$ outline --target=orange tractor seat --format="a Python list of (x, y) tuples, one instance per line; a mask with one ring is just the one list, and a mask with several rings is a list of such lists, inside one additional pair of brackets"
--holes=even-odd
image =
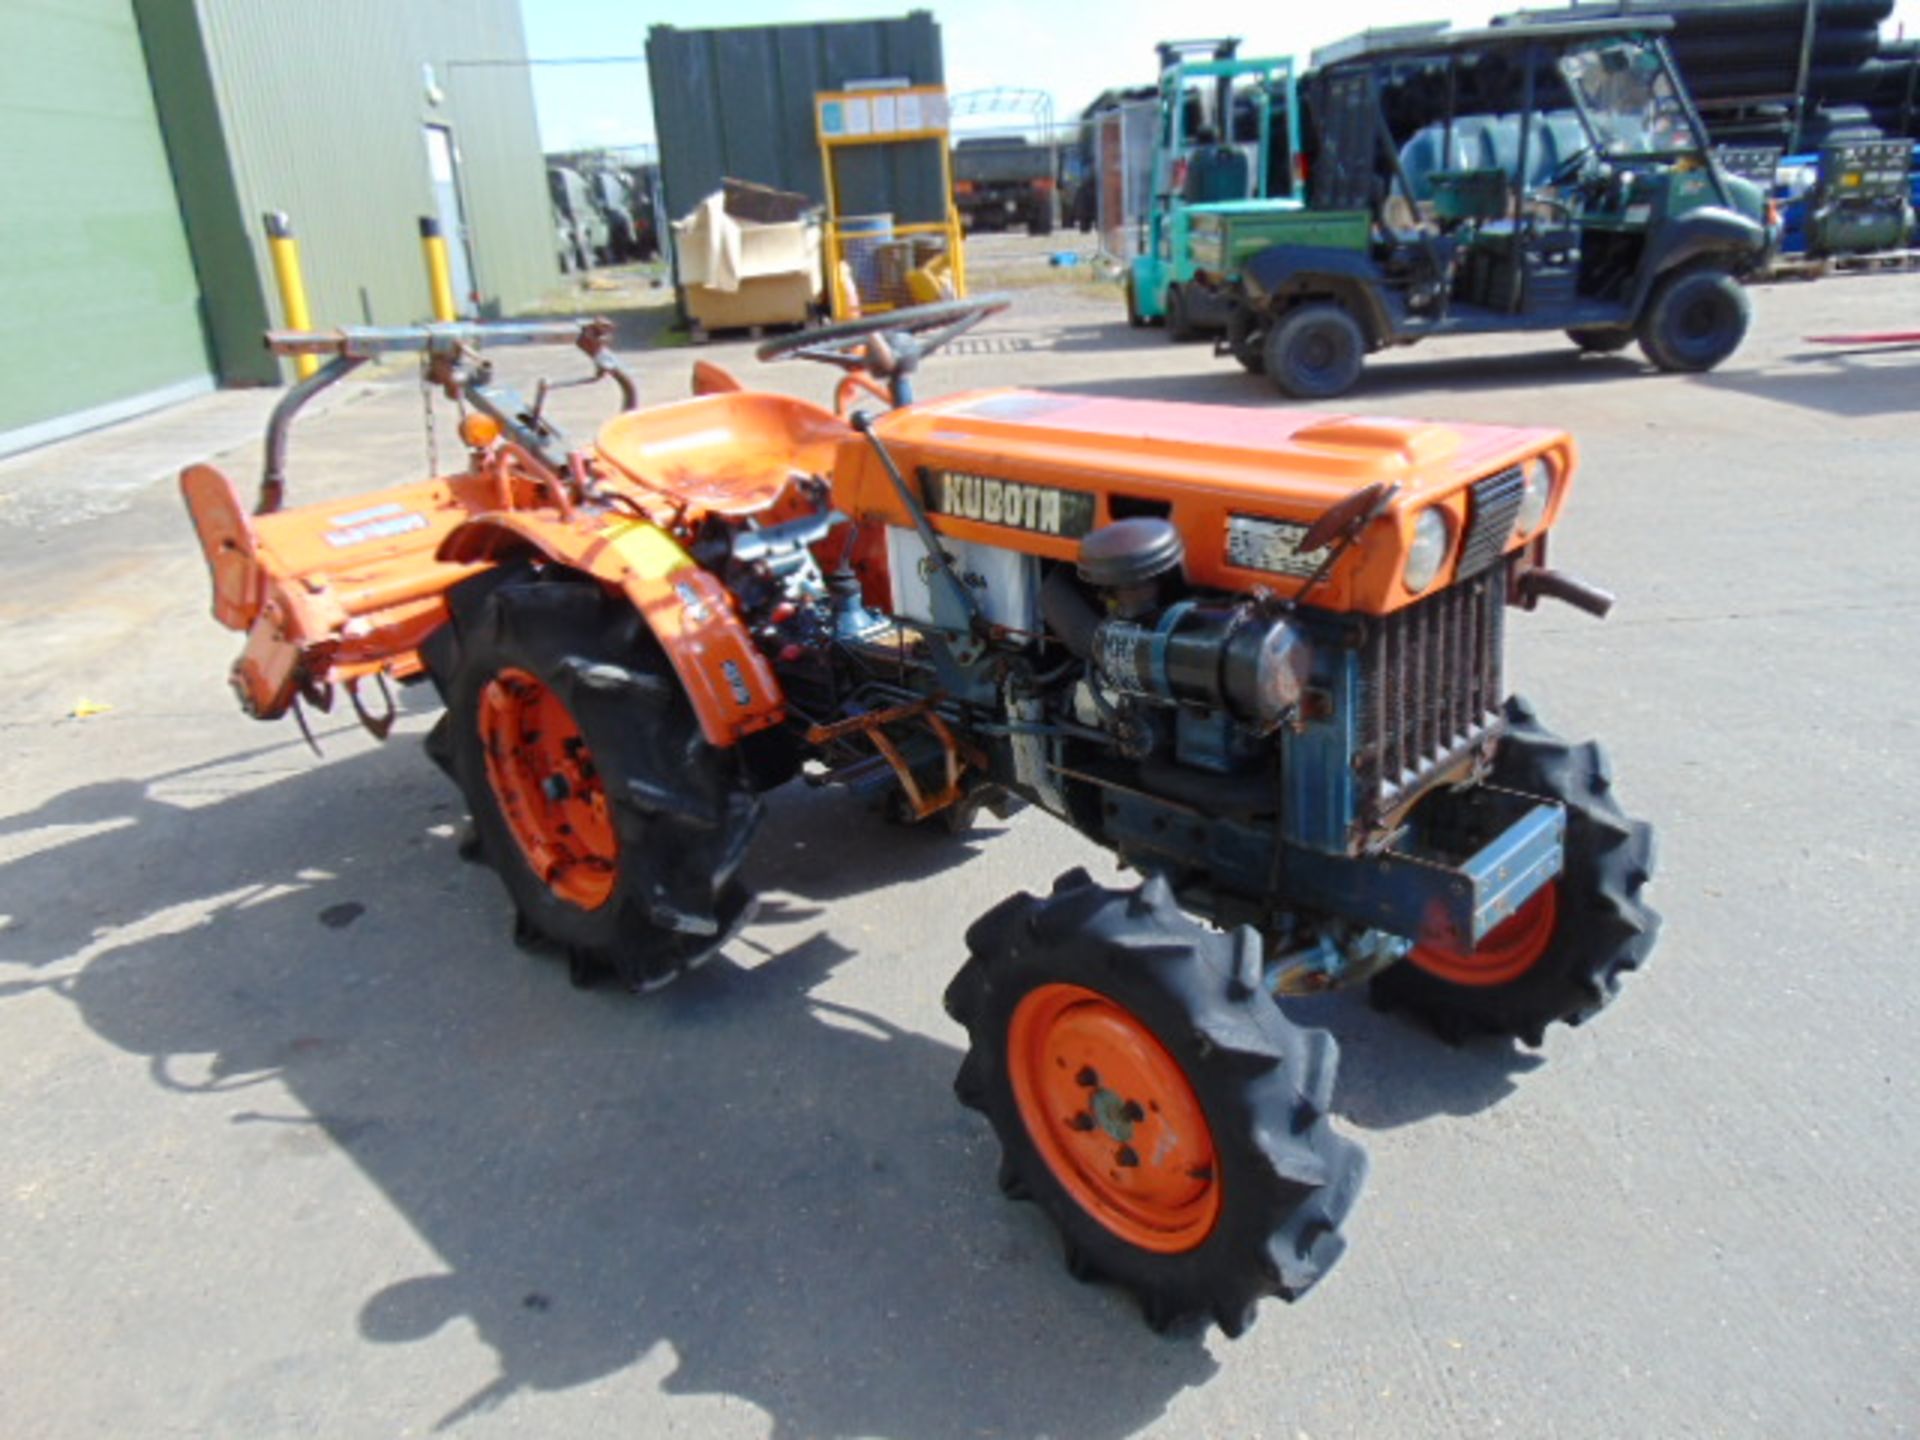
[(782, 395), (743, 391), (715, 393), (617, 416), (600, 429), (595, 442), (600, 457), (637, 484), (696, 510), (730, 516), (754, 514), (773, 506), (795, 475), (830, 475), (838, 445), (854, 433), (848, 425), (820, 406)]

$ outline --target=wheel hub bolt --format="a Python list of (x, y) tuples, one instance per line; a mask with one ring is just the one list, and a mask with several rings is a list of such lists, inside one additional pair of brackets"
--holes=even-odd
[(541, 789), (549, 800), (557, 802), (567, 799), (571, 793), (569, 784), (565, 776), (557, 772), (547, 776), (541, 783)]

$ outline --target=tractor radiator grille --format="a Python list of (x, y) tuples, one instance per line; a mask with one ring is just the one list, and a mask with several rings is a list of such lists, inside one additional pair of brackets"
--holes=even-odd
[(1458, 578), (1463, 579), (1479, 574), (1501, 554), (1511, 534), (1523, 498), (1524, 482), (1521, 468), (1517, 466), (1474, 483), (1470, 490), (1468, 527), (1457, 571)]
[(1498, 720), (1503, 699), (1502, 658), (1507, 566), (1497, 565), (1384, 618), (1373, 630), (1361, 655), (1358, 770), (1361, 822), (1371, 824), (1417, 790), (1428, 778), (1486, 738)]

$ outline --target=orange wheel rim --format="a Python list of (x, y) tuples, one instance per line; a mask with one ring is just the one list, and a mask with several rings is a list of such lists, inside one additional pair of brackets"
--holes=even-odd
[(590, 911), (605, 903), (614, 889), (618, 844), (603, 784), (577, 723), (556, 695), (534, 676), (518, 669), (504, 669), (489, 680), (479, 696), (478, 723), (489, 783), (505, 823), (531, 869), (558, 899)]
[(1180, 1253), (1198, 1247), (1213, 1230), (1223, 1202), (1211, 1126), (1181, 1065), (1134, 1014), (1105, 996), (1073, 984), (1047, 984), (1032, 991), (1017, 1005), (1009, 1027), (1008, 1065), (1015, 1100), (1029, 1136), (1057, 1182), (1102, 1226), (1131, 1245), (1159, 1253)]
[(1489, 932), (1472, 952), (1460, 955), (1434, 946), (1417, 946), (1408, 957), (1415, 965), (1441, 979), (1460, 985), (1487, 986), (1506, 984), (1528, 973), (1544, 954), (1554, 934), (1558, 918), (1557, 882), (1549, 882), (1523, 903), (1513, 915)]

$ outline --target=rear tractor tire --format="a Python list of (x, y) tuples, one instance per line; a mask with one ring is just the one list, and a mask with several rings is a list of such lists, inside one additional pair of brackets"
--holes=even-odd
[(1327, 1124), (1337, 1053), (1330, 1035), (1293, 1026), (1261, 985), (1261, 942), (1250, 929), (1231, 936), (1207, 929), (1181, 914), (1163, 877), (1130, 892), (1105, 889), (1076, 870), (1060, 878), (1046, 900), (1017, 894), (984, 916), (967, 933), (970, 957), (945, 994), (947, 1012), (969, 1030), (971, 1044), (954, 1086), (959, 1099), (988, 1118), (1003, 1148), (999, 1184), (1008, 1197), (1037, 1202), (1062, 1234), (1068, 1270), (1079, 1279), (1110, 1279), (1135, 1293), (1154, 1329), (1211, 1316), (1230, 1337), (1244, 1332), (1264, 1296), (1299, 1297), (1321, 1277), (1345, 1249), (1339, 1226), (1357, 1198), (1366, 1171), (1365, 1153)]
[(1264, 346), (1264, 372), (1282, 393), (1297, 399), (1316, 400), (1336, 397), (1348, 391), (1359, 378), (1367, 349), (1366, 337), (1357, 320), (1343, 306), (1328, 301), (1300, 305), (1269, 325)]
[(1636, 326), (1636, 334), (1647, 358), (1662, 371), (1690, 373), (1709, 371), (1733, 354), (1744, 339), (1751, 319), (1751, 301), (1732, 275), (1717, 269), (1694, 269), (1668, 277), (1657, 286)]
[(734, 878), (762, 812), (734, 754), (708, 745), (677, 677), (638, 613), (577, 578), (543, 579), (518, 571), (483, 575), (451, 596), (452, 619), (423, 647), (428, 667), (446, 702), (446, 713), (428, 738), (429, 752), (460, 786), (471, 812), (480, 854), (497, 871), (516, 908), (516, 939), (562, 949), (578, 985), (612, 977), (637, 991), (658, 988), (713, 955), (751, 915), (750, 896)]
[(1612, 1001), (1625, 974), (1642, 966), (1656, 941), (1661, 918), (1641, 898), (1655, 865), (1651, 826), (1628, 817), (1613, 797), (1610, 769), (1598, 744), (1572, 745), (1540, 726), (1530, 706), (1517, 696), (1506, 703), (1509, 726), (1490, 775), (1492, 784), (1559, 801), (1566, 810), (1564, 871), (1490, 933), (1471, 954), (1461, 955), (1423, 946), (1372, 980), (1372, 997), (1382, 1008), (1406, 1010), (1423, 1018), (1444, 1038), (1456, 1042), (1477, 1034), (1510, 1036), (1539, 1047), (1547, 1026), (1556, 1021), (1579, 1026)]

